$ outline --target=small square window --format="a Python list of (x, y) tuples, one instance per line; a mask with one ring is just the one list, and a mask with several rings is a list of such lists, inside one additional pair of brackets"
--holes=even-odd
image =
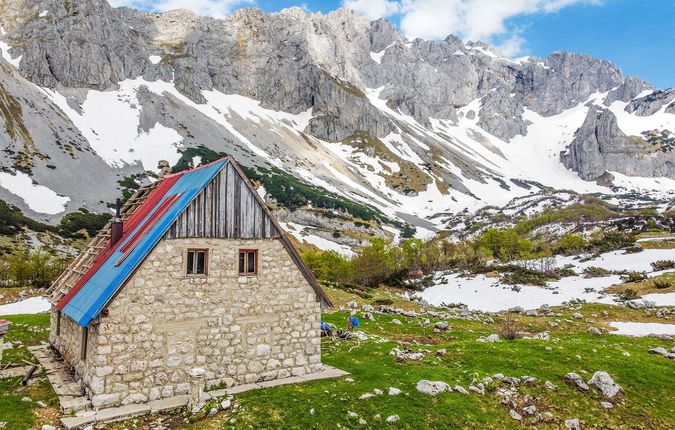
[(207, 274), (208, 262), (208, 251), (204, 249), (192, 249), (187, 252), (187, 262), (186, 275), (191, 276), (199, 275), (204, 276)]
[(250, 276), (257, 275), (258, 271), (258, 250), (239, 250), (239, 274), (243, 276)]

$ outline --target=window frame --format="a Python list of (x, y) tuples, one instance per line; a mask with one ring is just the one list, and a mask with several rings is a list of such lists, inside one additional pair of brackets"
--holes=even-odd
[[(241, 254), (243, 253), (245, 254), (244, 261), (244, 271), (239, 270), (242, 267), (238, 267), (238, 272), (240, 277), (244, 276), (249, 277), (254, 277), (258, 275), (259, 271), (259, 250), (254, 248), (243, 248), (239, 250), (237, 264), (239, 266)], [(248, 266), (249, 259), (248, 255), (251, 253), (255, 254), (254, 255), (254, 269), (251, 273)]]
[(83, 327), (81, 333), (81, 344), (80, 359), (84, 361), (86, 361), (87, 357), (88, 339), (89, 330), (88, 325), (87, 327)]
[[(186, 275), (186, 277), (193, 278), (208, 277), (209, 248), (188, 248), (185, 253), (185, 261), (184, 272)], [(204, 253), (204, 273), (188, 273), (188, 266), (190, 257), (190, 253), (193, 253), (193, 271), (197, 262), (196, 257), (200, 251)]]

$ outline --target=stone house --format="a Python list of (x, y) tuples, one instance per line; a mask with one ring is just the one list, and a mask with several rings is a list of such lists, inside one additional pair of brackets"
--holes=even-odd
[(138, 191), (51, 287), (50, 296), (52, 302), (50, 342), (71, 366), (95, 408), (150, 401), (188, 393), (188, 372), (194, 368), (204, 368), (207, 386), (230, 386), (316, 372), (322, 369), (320, 350), (320, 308), (331, 303), (239, 166), (229, 157), (195, 169), (170, 175)]

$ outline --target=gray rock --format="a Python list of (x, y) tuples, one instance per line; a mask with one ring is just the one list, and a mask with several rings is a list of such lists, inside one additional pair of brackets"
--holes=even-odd
[(655, 348), (650, 348), (648, 352), (652, 354), (656, 354), (661, 355), (669, 359), (675, 359), (675, 351), (673, 352), (669, 352), (669, 351), (662, 347), (657, 347)]
[(477, 342), (490, 343), (500, 342), (500, 338), (498, 334), (492, 334), (488, 336), (482, 336), (477, 339)]
[[(646, 96), (632, 100), (628, 104), (625, 109), (627, 112), (635, 114), (639, 116), (648, 116), (652, 115), (661, 109), (663, 106), (668, 105), (675, 100), (675, 87), (667, 90), (656, 90)], [(675, 113), (675, 111), (671, 111), (670, 113)]]
[(390, 387), (388, 391), (388, 395), (393, 396), (397, 396), (401, 394), (402, 393), (400, 389), (392, 387)]
[(575, 418), (571, 419), (565, 420), (565, 426), (566, 430), (582, 430), (582, 428), (579, 419)]
[(469, 393), (466, 389), (459, 385), (456, 385), (453, 389), (458, 392), (462, 394), (468, 395)]
[(614, 406), (611, 402), (601, 401), (600, 404), (604, 409), (612, 409)]
[(225, 399), (227, 400), (223, 400), (220, 404), (220, 408), (223, 410), (226, 410), (230, 408), (231, 406), (231, 400)]
[[(594, 180), (601, 177), (608, 171), (615, 171), (634, 176), (662, 176), (671, 177), (675, 176), (675, 151), (661, 151), (641, 137), (627, 136), (619, 129), (615, 115), (607, 109), (591, 106), (585, 120), (581, 127), (575, 132), (575, 137), (565, 152), (561, 153), (561, 161), (566, 167), (579, 173), (580, 177), (587, 180)], [(611, 177), (605, 176), (606, 180), (611, 181)]]
[(534, 415), (536, 411), (536, 406), (534, 405), (530, 405), (523, 408), (523, 412), (524, 412), (528, 415)]
[(438, 321), (440, 322), (436, 322), (434, 325), (435, 330), (442, 331), (446, 331), (449, 329), (449, 325), (447, 321)]
[(589, 390), (590, 388), (584, 381), (577, 373), (572, 372), (568, 373), (564, 376), (564, 380), (569, 384), (579, 389), (584, 392)]
[(421, 380), (416, 384), (416, 388), (419, 392), (433, 396), (435, 396), (440, 393), (450, 391), (452, 390), (450, 386), (446, 383), (441, 381), (435, 381)]
[(397, 415), (391, 415), (387, 417), (385, 421), (389, 424), (392, 424), (398, 421), (399, 421), (400, 417)]
[(616, 384), (609, 374), (604, 371), (598, 371), (593, 374), (592, 378), (588, 382), (588, 384), (594, 386), (601, 391), (604, 396), (611, 399), (618, 395), (623, 389), (620, 385)]
[(48, 424), (43, 424), (41, 428), (43, 430), (56, 430), (56, 427), (53, 426)]
[(509, 411), (509, 415), (515, 420), (521, 421), (523, 418), (518, 412), (512, 409)]

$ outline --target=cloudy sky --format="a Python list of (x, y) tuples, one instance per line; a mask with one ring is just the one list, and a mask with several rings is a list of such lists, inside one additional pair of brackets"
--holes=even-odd
[(505, 54), (516, 57), (526, 55), (547, 56), (550, 52), (565, 50), (590, 54), (614, 62), (626, 75), (635, 74), (662, 88), (675, 86), (675, 0), (277, 0), (107, 0), (114, 6), (128, 6), (143, 10), (163, 11), (181, 8), (190, 9), (201, 15), (221, 17), (239, 8), (258, 7), (268, 12), (274, 12), (290, 6), (299, 6), (309, 12), (326, 12), (341, 7), (348, 7), (361, 13), (370, 19), (385, 17), (397, 26), (407, 38), (441, 39), (452, 33), (466, 40), (480, 40), (499, 47)]

